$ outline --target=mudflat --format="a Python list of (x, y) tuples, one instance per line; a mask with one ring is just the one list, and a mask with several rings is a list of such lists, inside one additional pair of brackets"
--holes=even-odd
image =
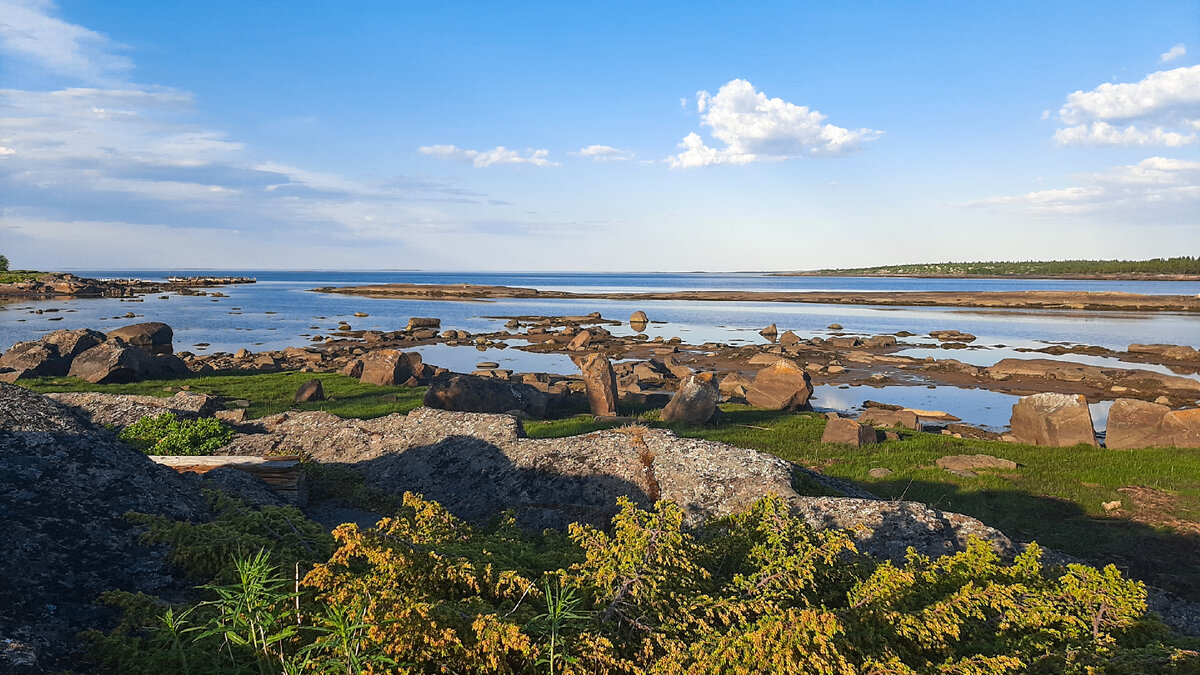
[(448, 300), (483, 300), (503, 298), (590, 299), (638, 301), (647, 300), (674, 300), (740, 302), (780, 302), (882, 306), (940, 306), (1008, 309), (1034, 309), (1157, 312), (1200, 312), (1200, 297), (1184, 295), (1150, 295), (1116, 292), (1057, 291), (977, 292), (940, 291), (902, 292), (806, 292), (691, 290), (687, 291), (598, 293), (540, 290), (531, 288), (464, 284), (454, 285), (434, 284), (381, 284), (375, 285), (318, 288), (313, 291), (381, 298)]

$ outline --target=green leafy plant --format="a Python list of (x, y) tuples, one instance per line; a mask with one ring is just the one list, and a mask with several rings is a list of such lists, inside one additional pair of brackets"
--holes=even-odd
[(167, 412), (156, 416), (144, 417), (119, 433), (119, 439), (148, 454), (161, 455), (186, 455), (190, 456), (211, 454), (232, 440), (233, 430), (218, 420), (211, 418), (203, 418), (195, 420), (181, 420), (173, 413)]

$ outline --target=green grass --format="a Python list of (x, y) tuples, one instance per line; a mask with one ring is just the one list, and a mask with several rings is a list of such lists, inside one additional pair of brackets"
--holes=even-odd
[(0, 284), (7, 284), (35, 280), (46, 273), (30, 270), (12, 270), (10, 271), (0, 271)]
[[(425, 387), (382, 387), (361, 383), (356, 379), (333, 373), (309, 373), (290, 371), (271, 373), (236, 373), (154, 380), (118, 385), (97, 385), (75, 378), (43, 378), (19, 382), (23, 386), (42, 393), (92, 391), (116, 394), (128, 394), (166, 397), (172, 395), (181, 387), (187, 386), (189, 391), (216, 395), (250, 402), (247, 412), (247, 418), (256, 418), (289, 410), (321, 410), (343, 417), (372, 418), (398, 412), (405, 413), (422, 405)], [(293, 399), (298, 387), (309, 379), (320, 379), (328, 401), (296, 404)]]

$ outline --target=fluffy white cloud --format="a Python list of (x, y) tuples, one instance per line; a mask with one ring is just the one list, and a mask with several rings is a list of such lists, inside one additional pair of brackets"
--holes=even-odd
[(560, 164), (547, 159), (549, 151), (545, 149), (533, 150), (527, 150), (524, 155), (516, 151), (500, 146), (490, 150), (482, 151), (467, 149), (461, 149), (454, 145), (433, 145), (417, 148), (420, 153), (438, 158), (471, 162), (475, 168), (483, 168), (500, 164), (529, 164), (540, 167), (560, 166)]
[(780, 161), (792, 158), (814, 156), (840, 156), (859, 150), (861, 144), (879, 137), (883, 132), (867, 129), (852, 130), (825, 123), (826, 116), (817, 111), (776, 98), (769, 98), (746, 80), (734, 79), (721, 87), (715, 95), (703, 90), (697, 93), (696, 101), (702, 124), (711, 128), (711, 135), (725, 145), (721, 148), (708, 147), (698, 133), (691, 133), (679, 144), (683, 152), (668, 159), (672, 168), (689, 168), (720, 164), (743, 164), (762, 161)]
[(1066, 103), (1059, 111), (1059, 118), (1067, 127), (1056, 130), (1055, 139), (1061, 145), (1122, 146), (1158, 146), (1177, 147), (1196, 142), (1200, 136), (1200, 65), (1152, 73), (1137, 83), (1107, 83), (1087, 92), (1077, 91), (1068, 96)]
[(113, 53), (118, 47), (103, 35), (79, 26), (65, 22), (50, 15), (53, 5), (49, 0), (0, 0), (0, 51), (57, 74), (95, 82), (116, 77), (132, 68), (132, 63), (127, 57)]
[(965, 204), (970, 207), (1013, 207), (1036, 215), (1077, 214), (1105, 214), (1118, 215), (1136, 212), (1143, 224), (1155, 224), (1155, 220), (1172, 220), (1180, 217), (1193, 223), (1198, 220), (1195, 214), (1200, 213), (1200, 162), (1152, 156), (1136, 164), (1113, 167), (1105, 172), (1072, 176), (1083, 185), (1065, 188), (1036, 191), (1021, 195), (995, 197)]
[(634, 153), (628, 150), (624, 150), (605, 145), (589, 145), (572, 154), (585, 157), (589, 157), (596, 161), (626, 161), (634, 158)]
[(1160, 56), (1160, 63), (1166, 63), (1178, 59), (1186, 54), (1186, 48), (1182, 43), (1174, 46)]

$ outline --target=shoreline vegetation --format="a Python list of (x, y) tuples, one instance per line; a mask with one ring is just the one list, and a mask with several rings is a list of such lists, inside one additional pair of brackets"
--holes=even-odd
[(399, 283), (341, 287), (319, 287), (311, 291), (381, 298), (476, 301), (501, 298), (577, 299), (635, 301), (665, 300), (743, 302), (781, 302), (881, 306), (935, 306), (1004, 309), (1051, 309), (1055, 310), (1200, 312), (1200, 297), (1180, 295), (1150, 295), (1116, 292), (1052, 291), (963, 292), (955, 291), (877, 292), (716, 291), (712, 290), (692, 291), (596, 293), (542, 290), (530, 288), (466, 284), (424, 284)]
[(852, 268), (836, 268), (806, 271), (774, 272), (769, 276), (864, 276), (930, 278), (1000, 278), (1101, 280), (1176, 281), (1200, 281), (1200, 257), (1181, 256), (1172, 258), (1137, 261), (1113, 260), (1077, 260), (1014, 262), (1009, 261), (929, 263)]

